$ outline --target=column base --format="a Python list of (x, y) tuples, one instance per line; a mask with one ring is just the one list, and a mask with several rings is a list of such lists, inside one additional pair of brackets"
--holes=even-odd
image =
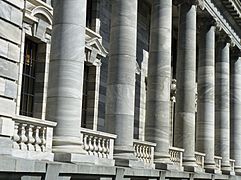
[(68, 153), (79, 154), (87, 154), (87, 153), (83, 148), (82, 141), (80, 137), (79, 138), (77, 137), (59, 136), (54, 136), (53, 138), (53, 142), (52, 151), (55, 153), (65, 153), (70, 154)]
[(195, 158), (191, 159), (188, 159), (183, 161), (183, 163), (184, 171), (191, 172), (198, 172), (198, 164), (197, 166)]
[(234, 170), (235, 168), (235, 174), (240, 176), (241, 174), (241, 166), (235, 166)]
[(207, 162), (209, 163), (204, 163), (204, 168), (206, 173), (214, 173), (214, 174), (218, 173), (218, 170), (216, 169), (215, 162), (209, 162), (211, 163)]
[(154, 155), (154, 161), (155, 163), (168, 164), (172, 164), (172, 161), (170, 159), (170, 155), (167, 153), (163, 153), (155, 152)]
[(163, 153), (155, 152), (154, 157), (154, 162), (157, 169), (165, 170), (169, 170), (173, 164), (173, 163), (170, 159), (170, 155), (167, 153)]
[(233, 174), (231, 172), (231, 166), (228, 164), (222, 164), (221, 167), (222, 174), (229, 175)]
[(118, 166), (128, 167), (137, 168), (143, 168), (145, 167), (144, 162), (138, 160), (136, 156), (134, 154), (134, 148), (130, 146), (115, 146), (114, 149), (114, 154), (113, 156), (115, 161), (115, 165)]

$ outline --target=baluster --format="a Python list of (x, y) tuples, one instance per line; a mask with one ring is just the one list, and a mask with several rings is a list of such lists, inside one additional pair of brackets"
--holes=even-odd
[(172, 162), (172, 154), (171, 150), (169, 150), (170, 159)]
[(108, 158), (107, 151), (106, 143), (106, 139), (103, 139), (102, 142), (103, 154), (103, 158)]
[(144, 148), (141, 144), (139, 149), (140, 151), (140, 160), (143, 161), (144, 157), (144, 156), (143, 152)]
[(40, 127), (36, 127), (38, 126), (34, 127), (34, 136), (33, 136), (35, 139), (34, 148), (35, 146), (35, 151), (40, 152), (41, 150), (40, 143), (41, 145), (41, 140), (39, 136), (39, 131)]
[(107, 139), (106, 144), (106, 150), (107, 148), (106, 152), (107, 158), (109, 158), (110, 150), (110, 142), (109, 141), (111, 140)]
[(176, 164), (180, 164), (180, 153), (177, 151), (175, 151), (175, 158)]
[(172, 151), (172, 158), (174, 163), (178, 162), (177, 161), (177, 152), (176, 151)]
[(26, 135), (26, 131), (25, 127), (26, 129), (26, 124), (20, 124), (19, 127), (19, 134), (20, 138), (18, 142), (20, 143), (20, 149), (23, 150), (27, 150), (27, 146), (26, 143), (28, 140), (27, 136)]
[(33, 137), (33, 127), (35, 126), (31, 125), (27, 125), (26, 128), (26, 133), (28, 141), (27, 142), (27, 147), (29, 151), (34, 151), (34, 147), (33, 142), (34, 144), (35, 140)]
[(152, 147), (148, 147), (148, 153), (147, 151), (148, 157), (148, 162), (151, 163), (153, 162), (151, 162), (152, 156), (152, 152), (151, 151)]
[(143, 162), (145, 162), (146, 164), (147, 156), (146, 151), (147, 147), (145, 146), (143, 146)]
[(140, 148), (139, 144), (136, 144), (136, 150), (135, 150), (136, 152), (136, 156), (139, 160), (140, 158)]
[(41, 127), (40, 130), (40, 134), (39, 132), (41, 141), (40, 145), (42, 152), (45, 152), (46, 150), (46, 127)]
[(94, 156), (98, 156), (98, 150), (97, 141), (97, 137), (94, 137), (93, 140), (93, 145), (94, 147), (93, 152)]
[(84, 150), (88, 152), (89, 155), (89, 150), (88, 139), (88, 135), (87, 134), (83, 134), (84, 138), (83, 136), (83, 144)]
[(13, 148), (16, 149), (20, 149), (20, 147), (18, 143), (20, 139), (19, 132), (19, 123), (15, 122), (14, 129), (14, 134), (12, 138), (13, 142)]
[(93, 154), (94, 146), (92, 144), (92, 140), (93, 136), (90, 135), (89, 138), (89, 155), (93, 155), (94, 153)]
[(133, 144), (134, 150), (134, 154), (137, 158), (137, 151), (136, 144)]
[(99, 137), (97, 142), (98, 152), (98, 157), (102, 158), (103, 156), (102, 155), (103, 149), (101, 145), (102, 138)]
[(148, 163), (149, 163), (149, 155), (148, 150), (149, 152), (149, 147), (147, 145), (145, 148), (145, 153), (144, 151), (145, 157), (145, 161), (143, 162)]

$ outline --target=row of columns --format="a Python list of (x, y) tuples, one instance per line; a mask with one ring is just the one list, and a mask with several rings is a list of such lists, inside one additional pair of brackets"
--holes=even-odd
[[(231, 151), (236, 162), (237, 167), (241, 166), (241, 146), (239, 142), (241, 135), (240, 131), (241, 123), (241, 115), (239, 111), (241, 107), (241, 64), (239, 55), (232, 63), (231, 87), (229, 82), (230, 48), (230, 43), (226, 41), (219, 41), (215, 49), (215, 26), (206, 20), (201, 28), (199, 44), (198, 85), (198, 94), (197, 135), (195, 148), (195, 99), (196, 77), (196, 63), (197, 5), (186, 1), (180, 5), (178, 42), (176, 113), (174, 140), (174, 146), (185, 149), (183, 161), (185, 166), (195, 166), (195, 149), (206, 154), (205, 161), (205, 168), (214, 168), (214, 154), (219, 155), (223, 157), (222, 166), (224, 170), (229, 170), (230, 166), (229, 160), (230, 156), (230, 118), (231, 120)], [(58, 122), (57, 126), (54, 131), (53, 150), (60, 153), (84, 153), (81, 144), (80, 129), (83, 74), (85, 53), (85, 30), (86, 0), (53, 0), (53, 6), (54, 10), (51, 53), (46, 118)], [(106, 123), (107, 131), (117, 135), (114, 152), (117, 159), (135, 160), (133, 146), (135, 79), (136, 57), (137, 21), (137, 0), (112, 0), (112, 7), (110, 49), (109, 53), (106, 107)], [(169, 136), (171, 64), (172, 20), (172, 0), (153, 0), (152, 7), (150, 51), (148, 66), (148, 80), (146, 110), (146, 129), (145, 136), (146, 140), (157, 143), (155, 154), (155, 163), (169, 163)], [(215, 51), (217, 55), (215, 64)], [(230, 102), (230, 90), (231, 92), (231, 105)]]

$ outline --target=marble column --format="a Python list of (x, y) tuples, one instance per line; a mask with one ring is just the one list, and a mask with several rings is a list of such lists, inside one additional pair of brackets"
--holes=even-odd
[(214, 154), (214, 146), (215, 134), (214, 136), (215, 128), (215, 93), (214, 95), (215, 89), (215, 31), (216, 27), (211, 24), (212, 20), (207, 18), (200, 19), (200, 27), (199, 48), (199, 52), (198, 75), (198, 84), (197, 89), (198, 93), (197, 108), (197, 120), (196, 147), (196, 151), (206, 154), (204, 163), (206, 169), (215, 169)]
[(169, 124), (170, 114), (170, 93), (171, 71), (171, 57), (172, 25), (172, 0), (153, 0), (152, 4), (151, 29), (150, 45), (148, 67), (147, 92), (146, 111), (146, 115), (145, 140), (156, 143), (155, 152), (155, 163), (164, 163), (170, 161), (169, 154), (169, 149), (170, 145), (169, 140), (169, 130), (170, 122)]
[(56, 129), (54, 127), (53, 149), (54, 152), (79, 153), (83, 152), (81, 145), (80, 131), (81, 119), (82, 92), (84, 63), (85, 55), (85, 32), (86, 10), (86, 0), (53, 0), (53, 7), (54, 11), (53, 18), (53, 23), (51, 44), (50, 65), (49, 72), (48, 91), (47, 98), (46, 119), (58, 122)]
[(230, 171), (230, 160), (229, 162), (230, 156), (230, 96), (230, 72), (229, 68), (230, 58), (230, 52), (229, 54), (230, 48), (230, 43), (228, 43), (225, 37), (221, 36), (217, 43), (216, 59), (215, 86), (215, 155), (223, 157), (222, 158), (222, 170), (225, 171)]
[(230, 98), (231, 106), (231, 111), (230, 116), (231, 124), (230, 122), (231, 128), (231, 158), (235, 160), (235, 171), (241, 174), (241, 133), (240, 129), (241, 125), (241, 52), (239, 49), (238, 52), (233, 52), (236, 53), (232, 56), (231, 63), (231, 79), (230, 88), (231, 94)]
[(185, 149), (183, 159), (183, 165), (186, 167), (192, 167), (196, 166), (195, 159), (195, 100), (196, 78), (196, 15), (196, 11), (197, 6), (188, 2), (190, 1), (186, 1), (179, 6), (179, 21), (178, 44), (178, 48), (177, 71), (177, 79), (176, 102), (175, 120), (174, 141), (174, 146)]
[(137, 27), (137, 0), (112, 0), (111, 32), (110, 43), (109, 57), (108, 66), (108, 76), (106, 102), (106, 120), (105, 124), (108, 132), (116, 134), (117, 138), (115, 142), (114, 155), (115, 159), (134, 159), (133, 151), (134, 153), (133, 144), (134, 118), (135, 83), (136, 61), (136, 49)]

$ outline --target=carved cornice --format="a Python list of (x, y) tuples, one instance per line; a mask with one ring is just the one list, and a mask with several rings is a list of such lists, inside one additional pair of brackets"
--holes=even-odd
[(240, 49), (241, 49), (241, 40), (239, 36), (237, 35), (233, 29), (226, 20), (220, 12), (210, 0), (204, 0), (205, 3), (205, 7), (208, 12), (217, 22), (217, 28), (221, 29), (222, 30), (231, 37), (233, 43)]
[(232, 16), (233, 18), (241, 28), (241, 1), (239, 0), (221, 0), (222, 3), (227, 10)]

